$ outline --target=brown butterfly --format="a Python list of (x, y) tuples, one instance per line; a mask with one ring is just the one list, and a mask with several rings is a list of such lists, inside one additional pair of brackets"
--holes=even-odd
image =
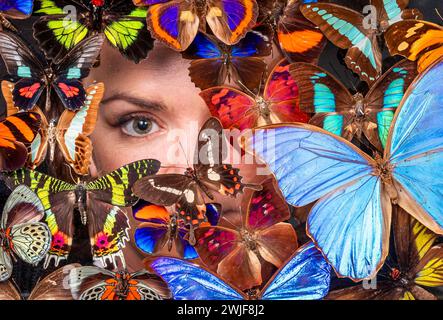
[[(222, 164), (225, 157), (224, 153), (227, 149), (227, 143), (221, 123), (215, 118), (211, 118), (205, 122), (198, 135), (198, 145), (195, 154), (194, 166), (187, 168), (184, 174), (160, 174), (143, 177), (134, 184), (133, 190), (135, 195), (144, 200), (157, 205), (166, 206), (176, 205), (180, 219), (185, 221), (186, 225), (197, 226), (208, 220), (205, 215), (206, 209), (204, 194), (213, 201), (214, 197), (212, 192), (216, 192), (234, 197), (243, 192), (243, 188), (262, 189), (259, 185), (241, 183), (242, 178), (239, 174), (239, 169), (229, 164)], [(192, 236), (190, 242), (192, 243)]]
[[(99, 105), (104, 93), (104, 83), (95, 83), (86, 88), (86, 97), (83, 106), (77, 111), (66, 109), (59, 118), (57, 123), (56, 118), (49, 121), (38, 106), (34, 106), (33, 111), (40, 115), (41, 121), (41, 126), (38, 134), (35, 140), (30, 147), (30, 152), (27, 163), (28, 168), (33, 169), (37, 167), (45, 160), (48, 148), (49, 146), (49, 158), (52, 163), (54, 160), (55, 147), (57, 143), (66, 161), (78, 175), (87, 175), (89, 172), (89, 166), (91, 161), (92, 149), (92, 144), (88, 136), (93, 132), (97, 118)], [(13, 94), (14, 84), (7, 81), (2, 81), (2, 92), (7, 104), (7, 115), (17, 114), (19, 110), (14, 104), (13, 99)]]
[(435, 244), (438, 236), (422, 225), (399, 207), (393, 210), (393, 227), (395, 247), (395, 255), (388, 259), (383, 268), (379, 272), (379, 276), (376, 280), (372, 280), (376, 288), (370, 287), (371, 283), (367, 283), (366, 289), (361, 283), (351, 287), (337, 290), (330, 292), (326, 298), (336, 300), (366, 300), (370, 299), (379, 300), (434, 300), (438, 298), (435, 295), (426, 289), (443, 286), (443, 244)]
[(305, 17), (318, 26), (327, 38), (335, 45), (342, 49), (348, 49), (345, 59), (346, 65), (354, 72), (359, 75), (360, 79), (370, 84), (374, 82), (381, 76), (382, 70), (382, 54), (377, 37), (385, 32), (388, 27), (398, 21), (406, 19), (416, 19), (421, 17), (420, 11), (413, 9), (406, 9), (409, 2), (408, 0), (391, 0), (387, 1), (379, 0), (371, 0), (371, 4), (376, 11), (375, 20), (369, 16), (365, 17), (361, 13), (340, 5), (325, 3), (319, 3), (305, 4), (301, 6), (301, 11)]
[(290, 66), (290, 73), (299, 87), (300, 101), (300, 109), (306, 112), (316, 114), (311, 118), (310, 123), (323, 128), (350, 141), (355, 137), (362, 142), (362, 134), (366, 137), (372, 145), (381, 151), (385, 147), (390, 126), (396, 109), (400, 103), (408, 87), (417, 75), (415, 63), (407, 60), (403, 60), (392, 67), (380, 78), (373, 84), (369, 92), (364, 96), (360, 93), (352, 95), (344, 85), (332, 75), (325, 70), (315, 65), (303, 63), (295, 63)]
[(436, 61), (443, 55), (443, 27), (439, 25), (430, 22), (419, 20), (404, 20), (396, 23), (390, 27), (385, 34), (386, 43), (391, 54), (394, 55), (399, 54), (413, 61), (418, 60), (418, 71), (422, 73), (425, 69)]

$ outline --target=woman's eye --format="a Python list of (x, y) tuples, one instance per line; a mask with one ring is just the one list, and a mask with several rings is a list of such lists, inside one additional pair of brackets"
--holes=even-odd
[(157, 123), (154, 121), (146, 117), (141, 116), (139, 117), (135, 117), (126, 121), (126, 122), (122, 124), (122, 130), (123, 130), (125, 134), (132, 136), (143, 136), (154, 133), (160, 129)]

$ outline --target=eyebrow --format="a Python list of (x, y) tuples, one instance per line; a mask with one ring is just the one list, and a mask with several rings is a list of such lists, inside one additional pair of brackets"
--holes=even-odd
[(101, 102), (102, 104), (106, 104), (113, 101), (120, 100), (125, 101), (132, 104), (144, 109), (147, 109), (155, 111), (166, 111), (168, 108), (162, 103), (156, 101), (150, 100), (128, 95), (123, 93), (116, 93), (109, 97), (102, 100)]

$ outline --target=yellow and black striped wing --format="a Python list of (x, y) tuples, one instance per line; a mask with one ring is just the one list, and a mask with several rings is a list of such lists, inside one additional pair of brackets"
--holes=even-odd
[(95, 199), (120, 207), (126, 207), (131, 206), (139, 199), (132, 193), (132, 187), (135, 182), (145, 176), (156, 174), (160, 167), (160, 161), (153, 159), (146, 159), (137, 161), (124, 166), (106, 175), (87, 184), (86, 189), (87, 187), (88, 192), (93, 192)]
[(72, 240), (74, 228), (73, 223), (73, 211), (75, 203), (75, 185), (56, 179), (52, 177), (33, 170), (23, 169), (8, 173), (3, 174), (3, 178), (6, 184), (10, 189), (14, 189), (20, 185), (25, 185), (35, 192), (42, 202), (45, 212), (45, 221), (49, 228), (52, 236), (52, 242), (46, 258), (44, 266), (47, 267), (53, 259), (56, 267), (62, 260), (67, 259), (72, 245)]

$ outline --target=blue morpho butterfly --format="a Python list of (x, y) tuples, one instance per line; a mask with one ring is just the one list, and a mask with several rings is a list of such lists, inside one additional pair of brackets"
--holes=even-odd
[(391, 201), (399, 205), (425, 226), (438, 234), (443, 234), (443, 128), (443, 59), (441, 59), (411, 84), (395, 114), (388, 136), (384, 156), (373, 159), (346, 140), (327, 131), (311, 125), (297, 123), (276, 125), (258, 128), (247, 142), (248, 152), (254, 151), (257, 156), (265, 161), (276, 177), (287, 201), (293, 206), (304, 206), (320, 199), (312, 208), (307, 221), (307, 233), (312, 238), (339, 275), (355, 279), (372, 278), (382, 265), (388, 253), (392, 206)]
[(174, 300), (239, 300), (244, 299), (283, 300), (311, 300), (323, 298), (329, 291), (331, 268), (320, 252), (312, 243), (308, 243), (296, 251), (282, 267), (274, 275), (261, 290), (256, 289), (250, 290), (244, 293), (228, 284), (214, 273), (198, 265), (174, 258), (162, 257), (154, 259), (148, 263), (148, 267), (161, 277), (168, 285), (172, 293)]
[(363, 135), (380, 151), (385, 147), (390, 125), (396, 109), (400, 103), (407, 89), (417, 75), (415, 63), (407, 60), (403, 60), (392, 67), (373, 84), (369, 92), (364, 96), (360, 93), (352, 95), (343, 84), (325, 70), (317, 66), (304, 63), (295, 63), (290, 66), (290, 73), (299, 87), (300, 103), (300, 109), (309, 113), (315, 113), (309, 123), (321, 127), (330, 132), (341, 136), (350, 141), (355, 137), (362, 142)]
[(305, 17), (319, 27), (324, 34), (333, 44), (342, 49), (348, 49), (345, 59), (346, 65), (354, 72), (359, 75), (360, 79), (370, 84), (377, 80), (382, 71), (382, 54), (377, 37), (385, 32), (389, 26), (399, 21), (407, 19), (416, 19), (421, 17), (421, 13), (416, 9), (405, 9), (410, 0), (371, 0), (370, 2), (373, 7), (369, 13), (375, 16), (364, 16), (363, 14), (340, 5), (329, 3), (305, 4), (301, 6), (300, 10)]
[(18, 31), (7, 18), (16, 19), (25, 19), (29, 17), (32, 13), (33, 7), (33, 0), (2, 0), (0, 3), (0, 31), (4, 28), (15, 32), (19, 32)]
[[(197, 259), (198, 255), (195, 249), (188, 241), (186, 237), (189, 230), (175, 215), (171, 215), (164, 207), (151, 204), (143, 200), (139, 200), (137, 204), (132, 207), (133, 215), (135, 219), (142, 222), (135, 231), (134, 237), (137, 247), (144, 252), (148, 254), (158, 254), (166, 247), (169, 253), (173, 248), (178, 256), (185, 259)], [(214, 203), (206, 204), (206, 215), (209, 224), (213, 226), (217, 225), (220, 217), (221, 209), (221, 205)]]
[(256, 28), (246, 34), (244, 38), (234, 45), (229, 46), (218, 40), (216, 37), (199, 32), (187, 50), (182, 53), (184, 58), (193, 60), (190, 65), (189, 72), (191, 79), (197, 87), (203, 90), (212, 87), (224, 84), (226, 80), (230, 81), (233, 78), (240, 81), (249, 89), (253, 90), (259, 86), (263, 75), (266, 71), (266, 64), (263, 59), (271, 54), (272, 50), (272, 31), (270, 27), (263, 26)]

